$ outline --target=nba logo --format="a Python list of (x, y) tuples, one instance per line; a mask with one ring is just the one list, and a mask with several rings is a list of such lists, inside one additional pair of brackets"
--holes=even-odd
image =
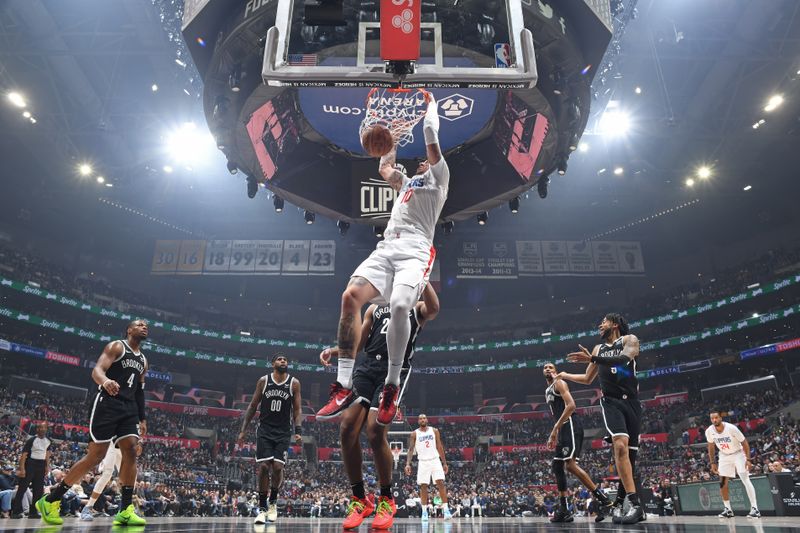
[(510, 47), (509, 43), (494, 43), (495, 50), (496, 68), (507, 68), (511, 66)]

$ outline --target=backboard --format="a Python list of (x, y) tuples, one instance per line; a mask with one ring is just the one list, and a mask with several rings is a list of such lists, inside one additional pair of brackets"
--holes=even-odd
[[(319, 0), (316, 4), (310, 0), (278, 0), (275, 24), (267, 33), (262, 69), (263, 82), (273, 86), (310, 87), (390, 87), (400, 85), (406, 87), (516, 89), (534, 87), (537, 77), (532, 35), (524, 26), (521, 0), (469, 0), (458, 2), (450, 0), (426, 0), (421, 6), (413, 4), (421, 0)], [(392, 72), (394, 62), (386, 61), (386, 42), (390, 33), (406, 32), (419, 37), (418, 50), (408, 44), (412, 71), (405, 73)], [(401, 11), (403, 16), (385, 17), (388, 9), (415, 8)]]

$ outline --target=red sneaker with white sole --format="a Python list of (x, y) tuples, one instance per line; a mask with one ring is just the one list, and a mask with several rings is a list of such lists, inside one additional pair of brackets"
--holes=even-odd
[(356, 392), (352, 389), (347, 389), (337, 382), (330, 385), (330, 394), (328, 402), (316, 413), (316, 417), (320, 419), (326, 419), (335, 417), (347, 408), (356, 398)]
[(399, 390), (398, 386), (391, 384), (385, 384), (379, 397), (377, 419), (377, 423), (383, 426), (391, 424), (395, 417), (398, 409), (397, 400)]

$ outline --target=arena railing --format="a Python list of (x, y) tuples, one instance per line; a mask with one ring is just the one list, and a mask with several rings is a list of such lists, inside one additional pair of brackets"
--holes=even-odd
[[(166, 331), (222, 340), (227, 340), (248, 344), (312, 350), (321, 350), (328, 346), (321, 343), (256, 337), (231, 333), (225, 333), (197, 327), (171, 324), (162, 320), (152, 319), (101, 307), (53, 292), (46, 289), (3, 277), (0, 281), (0, 286), (72, 307), (84, 311), (106, 317), (128, 320), (135, 318), (145, 318), (152, 326)], [(682, 310), (677, 310), (651, 317), (633, 321), (629, 325), (633, 328), (663, 323), (683, 318), (690, 317), (755, 298), (762, 295), (780, 291), (786, 288), (800, 283), (800, 273), (796, 275), (736, 294)], [(540, 337), (455, 345), (445, 344), (417, 346), (416, 352), (446, 352), (491, 350), (527, 346), (534, 346), (572, 340), (595, 335), (595, 329), (585, 331)]]

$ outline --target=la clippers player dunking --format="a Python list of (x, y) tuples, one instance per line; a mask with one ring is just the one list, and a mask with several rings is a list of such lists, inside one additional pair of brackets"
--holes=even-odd
[(46, 523), (56, 525), (63, 523), (60, 513), (60, 502), (65, 493), (105, 457), (109, 445), (118, 447), (122, 455), (119, 477), (121, 488), (121, 499), (120, 510), (115, 517), (114, 524), (142, 526), (146, 520), (136, 515), (132, 499), (136, 474), (136, 450), (140, 436), (146, 433), (144, 389), (145, 376), (148, 366), (146, 358), (139, 348), (141, 343), (147, 338), (148, 326), (144, 320), (133, 320), (127, 325), (127, 338), (107, 343), (92, 372), (92, 378), (98, 386), (98, 391), (94, 399), (90, 416), (89, 431), (92, 440), (85, 456), (72, 467), (61, 482), (51, 490), (49, 494), (36, 502), (36, 506)]
[[(387, 436), (388, 427), (377, 423), (379, 397), (385, 380), (388, 364), (386, 335), (391, 321), (391, 310), (389, 306), (370, 305), (363, 318), (358, 351), (365, 350), (366, 356), (358, 365), (353, 375), (354, 388), (360, 396), (341, 414), (340, 433), (343, 464), (352, 489), (352, 497), (347, 509), (343, 527), (347, 529), (357, 528), (374, 510), (376, 514), (372, 524), (372, 529), (386, 529), (392, 526), (396, 507), (391, 490), (392, 458)], [(422, 295), (422, 301), (418, 302), (408, 315), (411, 334), (404, 353), (403, 368), (403, 386), (398, 396), (399, 401), (408, 384), (417, 336), (427, 322), (434, 319), (439, 311), (438, 297), (431, 286), (427, 284)], [(364, 428), (374, 456), (374, 462), (380, 488), (377, 510), (372, 499), (367, 497), (362, 470), (362, 451), (359, 436)], [(320, 361), (326, 366), (330, 365), (330, 357), (338, 355), (338, 348), (329, 348), (320, 353)]]
[(612, 442), (616, 467), (630, 506), (627, 512), (622, 512), (625, 504), (620, 499), (620, 490), (613, 519), (614, 523), (631, 524), (647, 519), (640, 504), (634, 478), (636, 457), (638, 450), (642, 411), (638, 396), (638, 380), (636, 376), (636, 360), (639, 354), (639, 339), (630, 333), (626, 319), (617, 313), (608, 313), (598, 327), (603, 343), (595, 346), (592, 352), (579, 345), (581, 351), (568, 354), (568, 362), (589, 364), (584, 374), (559, 373), (556, 377), (578, 383), (591, 384), (599, 373), (602, 396), (601, 407), (604, 423)]
[[(321, 418), (329, 418), (338, 414), (357, 398), (359, 393), (353, 390), (353, 368), (361, 322), (360, 310), (369, 301), (389, 305), (392, 317), (406, 317), (418, 300), (428, 280), (435, 256), (435, 250), (432, 245), (436, 224), (448, 194), (450, 173), (440, 149), (438, 138), (439, 121), (437, 104), (430, 93), (423, 92), (427, 108), (423, 123), (427, 160), (421, 162), (413, 179), (406, 176), (401, 166), (396, 164), (396, 147), (380, 159), (379, 173), (399, 195), (394, 203), (383, 241), (378, 244), (375, 251), (355, 270), (343, 295), (337, 342), (339, 356), (337, 381), (332, 385), (329, 401), (316, 415)], [(396, 414), (398, 394), (405, 350), (411, 333), (409, 320), (391, 320), (386, 334), (389, 362), (388, 371), (378, 407), (378, 424), (388, 425)]]

